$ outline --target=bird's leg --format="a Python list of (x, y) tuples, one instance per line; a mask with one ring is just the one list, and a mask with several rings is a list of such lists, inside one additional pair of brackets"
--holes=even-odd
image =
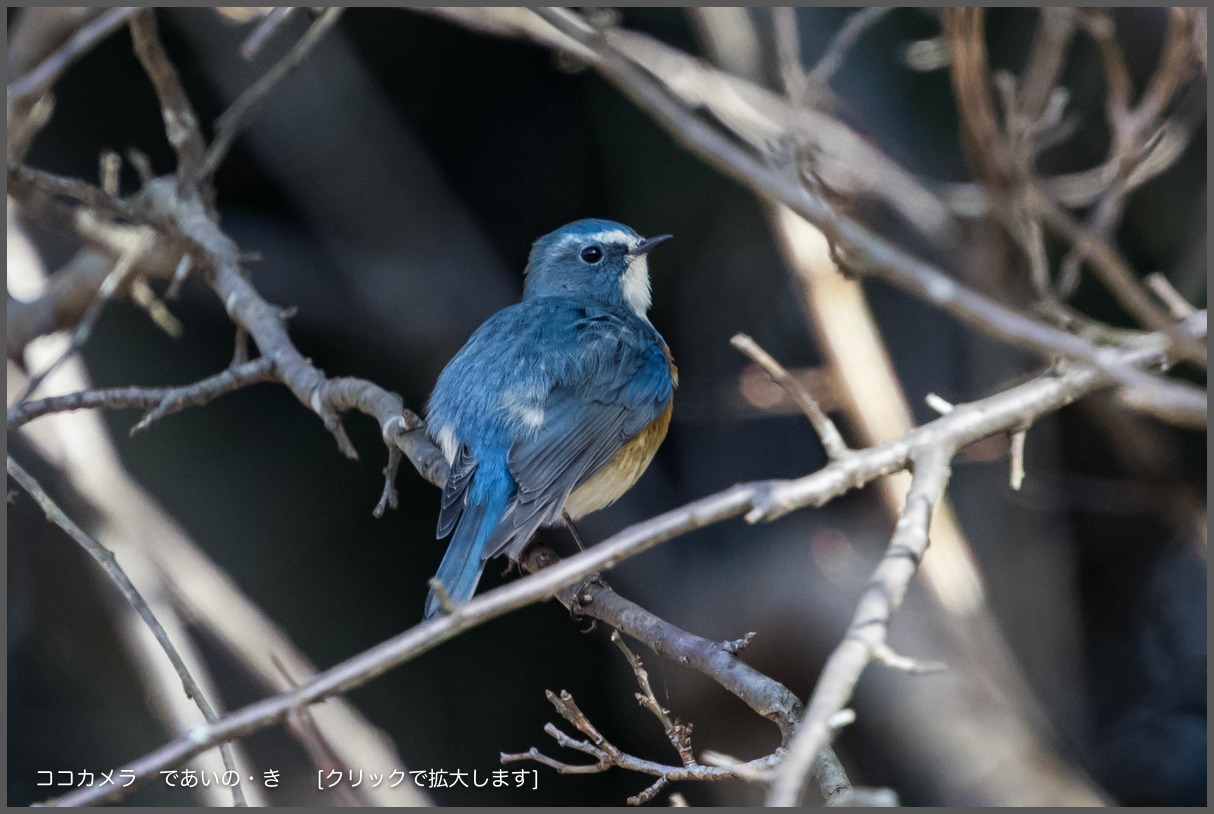
[[(585, 578), (574, 593), (578, 600), (578, 604), (588, 604), (594, 600), (594, 595), (590, 591), (591, 586), (604, 586), (608, 585), (603, 580), (602, 574), (596, 573)], [(580, 551), (586, 551), (586, 544), (582, 540), (582, 535), (578, 534), (578, 526), (573, 525), (573, 519), (568, 512), (562, 512), (566, 527), (573, 536), (573, 541), (577, 543)]]
[(564, 520), (566, 526), (578, 547), (580, 551), (584, 551), (586, 547), (573, 521), (573, 520), (567, 512), (562, 512)]

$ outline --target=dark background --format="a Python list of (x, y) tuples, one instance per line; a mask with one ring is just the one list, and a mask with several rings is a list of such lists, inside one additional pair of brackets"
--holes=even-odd
[[(290, 326), (296, 346), (329, 375), (361, 375), (397, 392), (419, 410), (438, 372), (482, 319), (518, 298), (527, 250), (536, 237), (580, 216), (619, 219), (645, 234), (675, 234), (653, 259), (654, 323), (671, 345), (682, 375), (669, 437), (645, 478), (618, 504), (581, 524), (588, 540), (743, 480), (801, 475), (823, 464), (821, 448), (803, 418), (739, 410), (735, 387), (745, 360), (727, 345), (734, 332), (747, 332), (789, 367), (820, 363), (799, 299), (755, 198), (686, 152), (594, 72), (571, 70), (548, 51), (401, 10), (353, 10), (271, 97), (216, 177), (224, 226), (245, 250), (261, 252), (252, 279), (269, 302), (298, 307)], [(1161, 474), (1128, 469), (1095, 407), (1076, 406), (1046, 420), (1029, 435), (1029, 479), (1019, 495), (1006, 488), (1006, 460), (959, 459), (949, 494), (978, 557), (994, 612), (1059, 731), (1062, 748), (1121, 803), (1204, 804), (1206, 787), (1206, 547), (1171, 515), (1176, 492), (1205, 496), (1204, 435), (1145, 425), (1169, 466)], [(354, 415), (345, 422), (363, 460), (345, 461), (318, 420), (281, 387), (261, 385), (171, 417), (130, 440), (134, 412), (106, 415), (126, 467), (316, 663), (325, 668), (416, 623), (444, 545), (433, 537), (438, 493), (405, 466), (400, 475), (401, 508), (375, 521), (383, 449), (374, 423)], [(543, 690), (567, 690), (618, 746), (662, 761), (675, 758), (659, 727), (632, 701), (632, 674), (601, 628), (591, 631), (552, 601), (486, 624), (351, 693), (351, 701), (393, 737), (408, 767), (493, 771), (499, 753), (551, 746), (542, 725), (555, 718)], [(16, 806), (43, 798), (33, 781), (39, 768), (109, 769), (166, 741), (104, 611), (111, 591), (68, 538), (46, 524), (23, 492), (8, 510), (9, 799)], [(805, 544), (826, 531), (846, 534), (866, 570), (886, 544), (890, 527), (872, 489), (762, 527), (731, 521), (675, 540), (616, 569), (610, 581), (623, 594), (692, 632), (720, 640), (759, 631), (746, 660), (806, 697), (863, 584), (831, 581)], [(842, 117), (910, 170), (943, 182), (966, 180), (947, 71), (913, 73), (899, 59), (907, 43), (939, 33), (930, 13), (895, 11), (861, 40), (834, 81)], [(56, 88), (56, 114), (31, 149), (29, 165), (95, 181), (100, 150), (139, 147), (162, 173), (174, 167), (153, 93), (121, 30), (69, 71)], [(977, 398), (1041, 367), (889, 288), (865, 284), (917, 419), (932, 418), (922, 399), (929, 390), (955, 401)], [(231, 358), (233, 328), (211, 294), (195, 281), (171, 307), (187, 331), (171, 341), (128, 302), (108, 307), (84, 355), (96, 385), (187, 383), (220, 370)], [(1133, 197), (1118, 239), (1135, 268), (1166, 271), (1181, 292), (1205, 307), (1205, 126), (1180, 162)], [(204, 122), (211, 122), (304, 31), (300, 14), (251, 65), (236, 52), (248, 29), (223, 24), (211, 10), (169, 10), (158, 15), (166, 45)], [(776, 730), (708, 680), (641, 649), (661, 700), (695, 727), (696, 747), (752, 758), (776, 746)], [(838, 745), (856, 783), (894, 786), (907, 804), (953, 803), (884, 740), (881, 722), (866, 718), (863, 680), (854, 724)], [(1045, 156), (1043, 172), (1079, 171), (1104, 160), (1103, 73), (1090, 39), (1077, 37), (1065, 75), (1081, 125), (1074, 137)], [(432, 790), (439, 804), (618, 804), (649, 781), (623, 772), (567, 777), (540, 767), (539, 790)], [(277, 802), (318, 802), (308, 756), (279, 729), (248, 739), (255, 765), (285, 772)], [(1118, 26), (1137, 88), (1148, 78), (1163, 35), (1163, 11), (1124, 10)], [(1019, 70), (1032, 39), (1034, 12), (992, 10), (987, 26), (993, 66)], [(622, 23), (695, 53), (693, 34), (682, 11), (624, 9)], [(798, 16), (807, 64), (813, 64), (848, 12), (804, 8)], [(692, 804), (756, 802), (756, 790), (734, 783), (678, 787)], [(214, 650), (225, 709), (258, 699), (260, 691)], [(1039, 640), (1052, 626), (1076, 633), (1075, 669), (1062, 669)], [(151, 782), (128, 801), (190, 805), (194, 798)], [(1105, 295), (1085, 285), (1076, 304), (1103, 319), (1123, 321)], [(70, 257), (73, 245), (36, 232), (50, 268)], [(1033, 590), (1042, 578), (1062, 590), (1066, 603), (1039, 603)], [(494, 563), (481, 589), (501, 581)]]

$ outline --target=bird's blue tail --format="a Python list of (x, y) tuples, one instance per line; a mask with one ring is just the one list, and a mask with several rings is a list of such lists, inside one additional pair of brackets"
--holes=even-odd
[[(436, 575), (449, 597), (456, 602), (466, 601), (473, 595), (485, 566), (484, 553), (488, 539), (500, 521), (510, 497), (509, 489), (496, 489), (479, 501), (470, 495)], [(438, 614), (441, 608), (436, 592), (432, 588), (427, 598), (424, 618), (428, 619)], [(472, 492), (479, 491), (473, 486)]]

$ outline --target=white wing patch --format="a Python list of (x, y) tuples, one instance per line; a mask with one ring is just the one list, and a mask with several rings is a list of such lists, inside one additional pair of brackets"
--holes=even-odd
[(543, 425), (545, 414), (543, 407), (543, 401), (545, 397), (545, 389), (534, 385), (527, 385), (510, 389), (503, 393), (501, 400), (502, 407), (523, 427), (534, 431)]
[(456, 441), (452, 427), (447, 426), (439, 429), (435, 437), (436, 442), (439, 444), (449, 465), (453, 464), (459, 445)]

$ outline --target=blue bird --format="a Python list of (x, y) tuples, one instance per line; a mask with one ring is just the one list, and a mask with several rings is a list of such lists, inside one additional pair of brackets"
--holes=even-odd
[[(503, 553), (516, 562), (539, 527), (559, 525), (610, 505), (625, 493), (645, 471), (667, 433), (678, 375), (667, 344), (646, 318), (652, 299), (646, 254), (670, 235), (644, 238), (628, 226), (605, 220), (584, 218), (537, 239), (528, 258), (522, 301), (496, 313), (482, 324), (440, 374), (427, 407), (427, 432), (450, 462), (450, 474), (442, 495), (437, 537), (453, 534), (436, 576), (451, 599), (463, 602), (472, 596), (488, 559)], [(441, 609), (437, 594), (431, 589), (424, 612), (429, 619)]]

